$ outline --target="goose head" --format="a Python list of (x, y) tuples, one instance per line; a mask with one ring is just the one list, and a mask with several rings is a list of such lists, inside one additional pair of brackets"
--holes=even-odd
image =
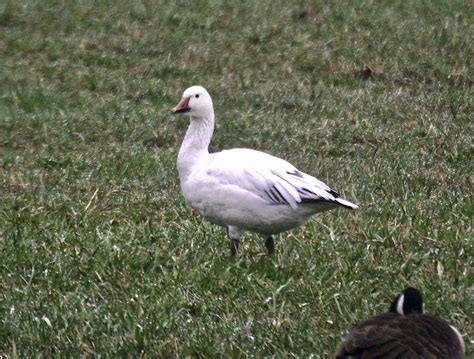
[(391, 304), (389, 311), (393, 313), (397, 313), (401, 315), (414, 314), (424, 314), (423, 299), (420, 291), (412, 287), (408, 287), (399, 294), (397, 296)]
[(192, 86), (185, 90), (181, 100), (171, 111), (176, 114), (178, 113), (182, 113), (186, 114), (191, 117), (196, 118), (208, 118), (213, 115), (213, 105), (212, 100), (209, 94), (206, 89), (201, 86)]

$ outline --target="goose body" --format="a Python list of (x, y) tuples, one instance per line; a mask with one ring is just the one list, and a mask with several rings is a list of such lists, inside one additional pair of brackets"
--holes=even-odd
[(231, 251), (235, 254), (241, 234), (245, 229), (267, 236), (266, 245), (270, 252), (274, 250), (272, 235), (280, 233), (303, 224), (313, 214), (339, 206), (350, 208), (358, 208), (355, 204), (340, 198), (338, 194), (321, 181), (301, 171), (286, 161), (263, 152), (242, 148), (232, 149), (210, 154), (208, 150), (214, 127), (214, 112), (211, 98), (205, 89), (199, 86), (193, 86), (186, 90), (181, 101), (172, 111), (176, 113), (186, 113), (190, 118), (190, 124), (180, 149), (177, 162), (182, 192), (187, 205), (195, 209), (209, 221), (227, 228), (231, 241)]
[(357, 325), (349, 332), (340, 345), (337, 354), (337, 359), (350, 359), (401, 358), (425, 358), (429, 359), (446, 358), (455, 359), (464, 358), (464, 343), (462, 337), (458, 331), (442, 318), (424, 313), (421, 293), (416, 288), (406, 288), (402, 293), (398, 295), (392, 303), (389, 312), (381, 315), (375, 316)]

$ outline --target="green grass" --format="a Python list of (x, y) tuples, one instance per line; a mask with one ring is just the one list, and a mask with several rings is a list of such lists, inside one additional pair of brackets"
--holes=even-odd
[[(101, 355), (116, 357), (207, 357), (224, 356), (331, 357), (342, 335), (357, 321), (386, 310), (393, 296), (406, 285), (416, 285), (425, 295), (427, 311), (444, 317), (464, 334), (468, 358), (473, 354), (473, 268), (472, 203), (473, 67), (474, 7), (470, 1), (346, 1), (312, 4), (305, 1), (189, 1), (173, 2), (43, 1), (0, 1), (0, 352), (11, 357), (69, 357)], [(176, 104), (185, 88), (196, 83), (205, 86), (213, 97), (218, 121), (211, 150), (250, 146), (285, 158), (306, 172), (313, 173), (362, 207), (356, 211), (339, 210), (317, 216), (305, 226), (280, 236), (275, 257), (266, 257), (262, 238), (247, 234), (238, 258), (230, 258), (225, 232), (187, 210), (180, 193), (175, 161), (187, 120), (171, 116), (169, 109)]]

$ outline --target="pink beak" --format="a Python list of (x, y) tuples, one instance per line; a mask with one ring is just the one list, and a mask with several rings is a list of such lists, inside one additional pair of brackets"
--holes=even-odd
[(174, 113), (183, 113), (188, 112), (190, 111), (189, 104), (189, 97), (185, 97), (187, 98), (182, 98), (180, 102), (173, 108), (170, 110)]

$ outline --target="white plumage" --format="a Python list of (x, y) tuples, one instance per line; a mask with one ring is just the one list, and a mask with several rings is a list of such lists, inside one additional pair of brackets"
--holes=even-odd
[(186, 90), (180, 103), (171, 110), (175, 113), (186, 113), (190, 118), (190, 123), (178, 155), (178, 167), (182, 191), (187, 204), (212, 222), (227, 228), (231, 239), (231, 252), (235, 255), (242, 230), (249, 230), (267, 236), (266, 246), (270, 252), (274, 251), (273, 235), (303, 224), (313, 214), (339, 206), (350, 208), (358, 208), (355, 204), (341, 198), (322, 181), (302, 172), (286, 161), (263, 152), (247, 149), (235, 149), (209, 154), (208, 147), (214, 130), (214, 113), (211, 97), (202, 86), (193, 86)]

